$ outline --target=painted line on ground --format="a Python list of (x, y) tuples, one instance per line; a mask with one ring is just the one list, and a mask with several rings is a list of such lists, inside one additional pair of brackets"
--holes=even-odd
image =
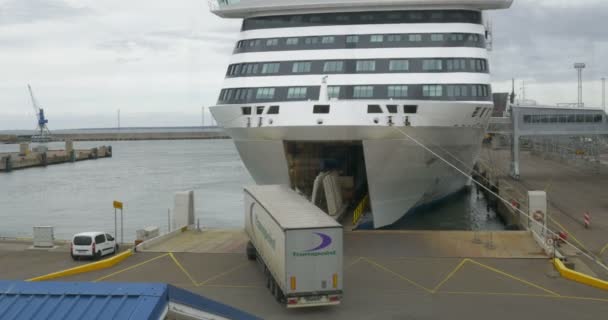
[(147, 260), (134, 265), (128, 267), (109, 274), (96, 279), (92, 282), (99, 282), (112, 277), (119, 274), (136, 268), (146, 264), (164, 257), (168, 255), (168, 252), (167, 254), (163, 254)]
[(561, 224), (551, 216), (549, 216), (549, 220), (554, 223), (560, 228), (567, 233), (569, 237), (570, 237), (584, 250), (589, 251), (584, 244), (577, 239), (572, 232), (571, 232), (567, 229)]
[(528, 281), (524, 279), (503, 271), (484, 264), (471, 259), (465, 259), (469, 262), (477, 265), (491, 271), (520, 282), (546, 292), (552, 295), (557, 296), (561, 296), (561, 295), (555, 292), (541, 286)]
[(25, 280), (28, 281), (33, 281), (31, 282), (50, 280), (74, 275), (89, 272), (105, 269), (112, 267), (126, 259), (132, 255), (133, 251), (130, 249), (125, 251), (110, 258), (95, 262), (71, 268), (48, 274)]
[(570, 269), (565, 266), (561, 260), (554, 258), (553, 261), (555, 267), (561, 276), (566, 279), (597, 288), (599, 289), (608, 290), (608, 281), (606, 281), (596, 278), (590, 276)]
[(196, 284), (197, 288), (198, 287), (205, 285), (210, 282), (217, 279), (229, 274), (249, 264), (250, 263), (243, 263), (233, 268), (221, 273), (211, 277), (201, 282)]
[(440, 287), (458, 272), (465, 264), (468, 260), (469, 259), (463, 259), (446, 277), (435, 286), (432, 290), (433, 293), (436, 293)]
[(433, 291), (408, 278), (399, 273), (398, 273), (379, 263), (369, 259), (370, 258), (363, 257), (362, 259), (374, 266), (389, 273), (394, 275), (403, 280), (427, 292), (432, 294), (434, 292)]
[(177, 259), (172, 252), (168, 254), (169, 255), (173, 261), (182, 272), (187, 276), (194, 286), (197, 286), (197, 282), (183, 266)]
[(470, 292), (448, 291), (442, 291), (437, 293), (439, 294), (462, 295), (481, 295), (485, 296), (489, 295), (496, 296), (504, 296), (525, 297), (546, 298), (553, 299), (574, 300), (591, 301), (604, 302), (608, 302), (608, 299), (602, 298), (585, 297), (575, 296), (561, 296), (537, 294), (508, 293), (494, 292)]
[(608, 242), (601, 250), (599, 254), (601, 255), (605, 252), (604, 251), (608, 249)]
[(351, 268), (353, 266), (358, 263), (364, 258), (361, 257), (359, 257), (353, 261), (346, 266), (345, 265), (344, 270)]

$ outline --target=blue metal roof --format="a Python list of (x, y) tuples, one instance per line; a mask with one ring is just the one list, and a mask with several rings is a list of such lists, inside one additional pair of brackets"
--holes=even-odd
[(165, 311), (169, 302), (173, 302), (191, 307), (212, 314), (231, 319), (258, 319), (253, 316), (236, 309), (181, 289), (165, 284), (124, 283), (47, 282), (0, 281), (0, 319), (150, 319), (159, 319)]

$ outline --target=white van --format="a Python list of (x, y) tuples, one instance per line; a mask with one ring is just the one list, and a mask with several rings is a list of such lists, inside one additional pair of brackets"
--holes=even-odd
[(96, 260), (103, 256), (118, 252), (119, 248), (114, 238), (109, 234), (101, 232), (85, 232), (74, 235), (70, 248), (71, 257), (75, 260), (79, 259), (79, 257), (91, 257)]

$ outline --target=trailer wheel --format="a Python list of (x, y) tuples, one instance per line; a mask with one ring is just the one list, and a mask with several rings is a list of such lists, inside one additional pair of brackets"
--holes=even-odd
[(251, 241), (250, 240), (247, 244), (246, 249), (246, 253), (248, 260), (256, 260), (257, 254), (257, 252)]

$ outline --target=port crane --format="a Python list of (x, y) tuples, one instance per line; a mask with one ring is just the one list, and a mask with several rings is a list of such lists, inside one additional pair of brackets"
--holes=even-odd
[(28, 83), (28, 88), (34, 110), (37, 120), (37, 127), (34, 133), (31, 138), (32, 142), (44, 143), (49, 142), (52, 140), (50, 131), (47, 126), (48, 121), (45, 117), (44, 109), (40, 105), (37, 101), (35, 97), (32, 88)]

